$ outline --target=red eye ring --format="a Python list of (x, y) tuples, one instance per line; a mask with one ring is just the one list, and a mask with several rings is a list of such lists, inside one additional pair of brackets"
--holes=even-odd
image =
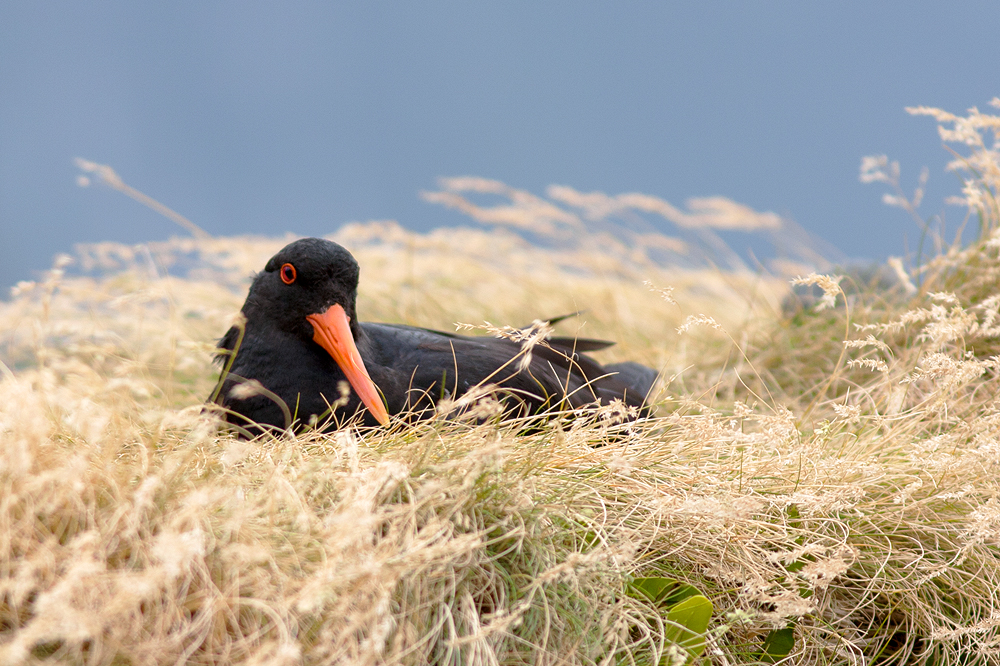
[(284, 283), (289, 285), (296, 281), (297, 276), (297, 272), (294, 266), (290, 263), (286, 263), (281, 266), (279, 273), (281, 279)]

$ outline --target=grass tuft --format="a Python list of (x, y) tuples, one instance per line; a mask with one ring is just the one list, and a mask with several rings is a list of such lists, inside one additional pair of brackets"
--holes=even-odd
[[(566, 415), (525, 433), (517, 425), (432, 419), (409, 427), (239, 440), (203, 404), (215, 387), (214, 342), (237, 314), (251, 273), (289, 239), (198, 237), (130, 247), (109, 243), (81, 247), (35, 283), (22, 283), (0, 308), (0, 485), (0, 663), (146, 664), (507, 663), (652, 664), (658, 663), (981, 664), (1000, 662), (1000, 409), (998, 403), (1000, 316), (996, 152), (982, 137), (1000, 122), (975, 110), (967, 119), (923, 108), (957, 133), (942, 135), (969, 148), (955, 168), (969, 168), (963, 201), (980, 228), (968, 242), (933, 239), (940, 251), (891, 263), (895, 287), (853, 275), (810, 275), (798, 281), (821, 290), (790, 309), (788, 281), (760, 273), (689, 265), (681, 270), (632, 252), (640, 236), (603, 246), (597, 234), (567, 243), (529, 244), (515, 231), (543, 215), (555, 233), (624, 211), (651, 211), (694, 225), (701, 215), (723, 228), (738, 213), (770, 231), (778, 219), (722, 200), (680, 211), (657, 199), (551, 188), (548, 201), (483, 179), (450, 179), (429, 196), (500, 227), (411, 233), (389, 222), (349, 225), (332, 237), (353, 250), (362, 266), (360, 316), (448, 329), (458, 322), (498, 322), (497, 330), (579, 310), (584, 314), (555, 324), (560, 334), (619, 340), (601, 360), (640, 360), (662, 370), (654, 417), (616, 426), (606, 414)], [(884, 158), (863, 162), (863, 178), (898, 188), (898, 171)], [(468, 199), (469, 193), (508, 197), (514, 203), (489, 209)], [(920, 200), (896, 193), (889, 202), (915, 212)], [(590, 212), (570, 215), (558, 202)]]

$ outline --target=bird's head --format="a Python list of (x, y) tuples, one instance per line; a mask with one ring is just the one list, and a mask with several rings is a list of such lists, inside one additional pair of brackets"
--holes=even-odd
[(305, 238), (290, 243), (269, 260), (263, 272), (256, 276), (243, 309), (249, 326), (253, 322), (261, 322), (318, 344), (334, 359), (355, 392), (379, 422), (385, 425), (390, 419), (375, 384), (370, 378), (355, 341), (361, 330), (356, 317), (356, 297), (359, 274), (359, 264), (346, 249), (332, 241), (316, 238)]

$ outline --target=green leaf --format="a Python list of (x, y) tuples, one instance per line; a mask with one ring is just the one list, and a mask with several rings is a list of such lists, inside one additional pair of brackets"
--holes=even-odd
[(685, 600), (694, 596), (701, 595), (700, 591), (693, 586), (686, 584), (679, 584), (676, 588), (666, 594), (659, 603), (663, 607), (668, 608), (673, 607)]
[(758, 660), (768, 663), (774, 663), (788, 656), (794, 647), (794, 627), (787, 627), (782, 629), (770, 632), (766, 637), (763, 643), (761, 652), (758, 656)]
[(701, 595), (695, 595), (687, 598), (670, 608), (666, 617), (667, 624), (665, 634), (667, 640), (678, 645), (687, 651), (689, 655), (688, 663), (700, 656), (706, 647), (705, 635), (713, 610), (713, 605), (707, 598)]
[[(669, 608), (690, 597), (700, 594), (699, 590), (693, 586), (682, 583), (674, 579), (665, 577), (646, 577), (634, 579), (630, 584), (631, 588), (645, 598), (662, 608)], [(631, 596), (636, 597), (639, 595), (633, 594)]]
[[(672, 589), (676, 587), (679, 583), (674, 579), (662, 577), (643, 577), (633, 579), (630, 584), (631, 588), (645, 598), (654, 603), (656, 603)], [(639, 595), (632, 594), (633, 598)]]

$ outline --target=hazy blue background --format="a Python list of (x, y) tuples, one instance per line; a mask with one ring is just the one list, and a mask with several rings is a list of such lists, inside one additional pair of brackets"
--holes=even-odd
[[(1000, 47), (996, 39), (1000, 2), (621, 2), (531, 2), (310, 3), (208, 2), (0, 2), (0, 288), (29, 277), (76, 242), (102, 240), (136, 242), (164, 238), (180, 232), (172, 223), (106, 187), (77, 188), (75, 155), (111, 165), (129, 183), (177, 210), (213, 234), (326, 234), (346, 221), (393, 218), (414, 229), (467, 222), (462, 216), (419, 200), (418, 191), (434, 188), (437, 176), (478, 174), (541, 194), (552, 182), (612, 194), (638, 190), (680, 205), (689, 197), (720, 194), (756, 208), (788, 216), (851, 256), (877, 257), (900, 253), (918, 234), (904, 213), (881, 205), (882, 187), (858, 183), (860, 157), (883, 152), (902, 162), (904, 183), (911, 190), (923, 165), (932, 168), (925, 215), (944, 210), (943, 197), (958, 191), (931, 119), (909, 117), (903, 106), (932, 105), (960, 112), (1000, 94)], [(961, 209), (949, 209), (949, 220), (960, 221)]]

